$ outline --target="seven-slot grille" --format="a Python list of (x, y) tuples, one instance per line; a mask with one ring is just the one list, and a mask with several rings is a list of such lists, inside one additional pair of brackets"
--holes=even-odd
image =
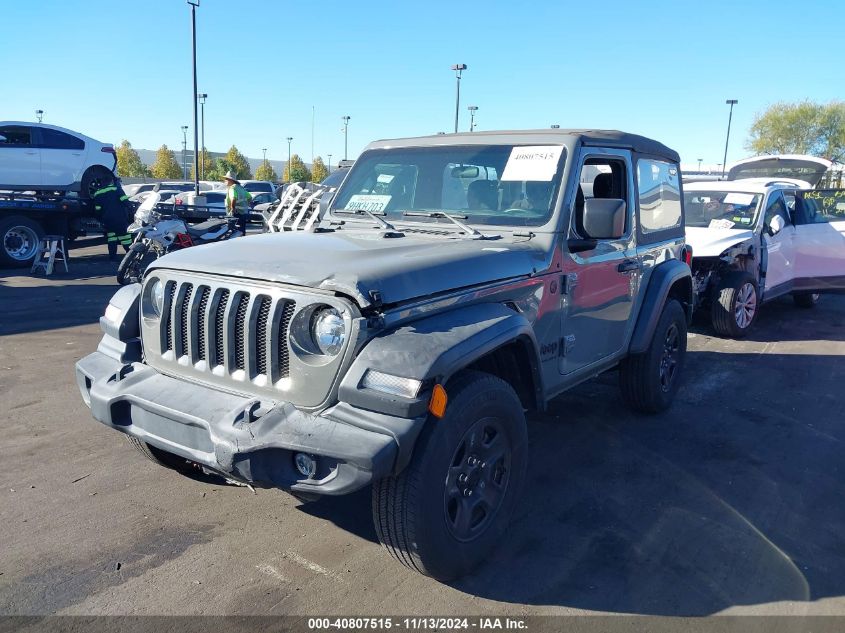
[(171, 352), (175, 358), (187, 357), (193, 365), (205, 360), (205, 368), (209, 371), (222, 368), (226, 374), (242, 370), (250, 380), (262, 375), (272, 382), (289, 377), (288, 329), (297, 304), (292, 300), (272, 297), (265, 294), (184, 282), (169, 281), (166, 294), (169, 298), (161, 324), (164, 346), (163, 352)]

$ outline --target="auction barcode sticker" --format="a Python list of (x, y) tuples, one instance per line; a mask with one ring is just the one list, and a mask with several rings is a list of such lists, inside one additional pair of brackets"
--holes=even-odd
[(562, 146), (522, 146), (513, 148), (500, 180), (504, 181), (551, 181), (555, 175), (563, 148)]

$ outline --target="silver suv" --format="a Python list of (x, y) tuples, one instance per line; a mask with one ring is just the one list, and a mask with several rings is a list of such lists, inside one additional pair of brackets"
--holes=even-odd
[(614, 131), (539, 130), (464, 134), (381, 141), (368, 146), (324, 209), (322, 222), (313, 232), (263, 234), (170, 254), (153, 263), (142, 285), (126, 286), (115, 295), (101, 321), (104, 336), (97, 351), (76, 363), (78, 387), (96, 419), (122, 433), (151, 460), (186, 473), (202, 470), (251, 485), (283, 488), (304, 499), (349, 493), (372, 483), (374, 523), (381, 542), (404, 565), (442, 580), (460, 576), (484, 559), (506, 528), (526, 473), (526, 412), (543, 410), (558, 393), (602, 372), (618, 367), (622, 394), (635, 410), (654, 412), (668, 408), (678, 387), (693, 302), (677, 154), (654, 140)]

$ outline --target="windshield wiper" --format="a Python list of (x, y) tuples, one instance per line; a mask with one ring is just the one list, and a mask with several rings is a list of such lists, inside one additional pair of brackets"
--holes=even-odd
[[(389, 231), (398, 231), (393, 225), (369, 210), (363, 209), (348, 210), (346, 209), (333, 209), (333, 213), (342, 213), (360, 215), (366, 215), (377, 222), (381, 227)], [(382, 211), (382, 215), (385, 215)]]
[(478, 239), (491, 239), (493, 236), (487, 236), (476, 229), (460, 221), (462, 219), (468, 219), (467, 215), (455, 215), (447, 213), (443, 211), (417, 212), (409, 211), (404, 211), (402, 216), (409, 217), (417, 217), (444, 218), (449, 220), (462, 229), (466, 233)]

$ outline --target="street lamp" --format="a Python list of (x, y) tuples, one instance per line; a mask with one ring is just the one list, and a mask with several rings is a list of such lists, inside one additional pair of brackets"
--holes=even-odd
[(36, 115), (39, 123), (41, 123), (43, 119), (43, 114), (45, 112), (41, 109), (37, 109), (36, 111)]
[(451, 66), (451, 68), (456, 74), (456, 95), (455, 118), (455, 124), (454, 128), (456, 134), (458, 131), (459, 106), (460, 98), (460, 83), (462, 71), (467, 69), (467, 64), (456, 64)]
[(733, 106), (738, 104), (738, 100), (734, 99), (726, 99), (726, 104), (730, 105), (728, 128), (727, 129), (726, 142), (724, 156), (722, 166), (722, 176), (724, 179), (725, 172), (729, 138), (730, 134), (731, 123)]
[(183, 132), (183, 164), (184, 180), (188, 180), (187, 160), (186, 156), (187, 146), (187, 140), (186, 133), (187, 135), (188, 126), (184, 124), (181, 128)]
[(328, 153), (330, 154), (327, 154), (328, 160), (328, 172), (331, 173), (331, 162), (332, 154)]
[(294, 137), (287, 137), (287, 141), (289, 146), (289, 155), (287, 167), (288, 169), (288, 182), (292, 182), (291, 159), (291, 144)]
[(204, 137), (204, 107), (207, 97), (207, 93), (201, 93), (197, 95), (201, 108), (201, 143), (202, 149), (200, 171), (202, 180), (205, 180), (204, 167), (205, 148)]
[(698, 159), (698, 171), (701, 172), (701, 167), (703, 159), (699, 158)]
[(479, 107), (471, 105), (467, 108), (469, 111), (471, 116), (470, 127), (470, 132), (474, 132), (474, 120), (475, 114), (478, 108)]
[(351, 117), (345, 114), (342, 118), (344, 125), (344, 160), (346, 160), (348, 156), (347, 157), (348, 151), (348, 124)]
[(192, 50), (193, 72), (193, 89), (192, 93), (194, 124), (194, 174), (195, 194), (199, 196), (199, 169), (198, 132), (198, 103), (196, 51), (196, 9), (200, 4), (200, 0), (186, 0), (191, 7), (192, 27)]

